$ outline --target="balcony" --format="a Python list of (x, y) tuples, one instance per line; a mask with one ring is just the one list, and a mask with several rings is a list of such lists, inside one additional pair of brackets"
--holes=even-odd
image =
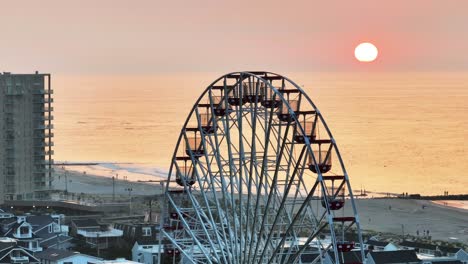
[(27, 256), (10, 256), (11, 263), (29, 263), (29, 257)]
[(46, 165), (53, 164), (54, 161), (51, 159), (52, 160), (36, 159), (34, 161), (35, 166), (36, 165)]
[(50, 155), (53, 155), (54, 153), (54, 151), (52, 150), (48, 151), (50, 150), (45, 151), (47, 150), (43, 150), (41, 151), (35, 151), (34, 154), (36, 156), (40, 156), (42, 157), (48, 155), (46, 156)]
[(21, 95), (25, 94), (23, 88), (21, 86), (17, 86), (16, 88), (9, 86), (7, 86), (6, 93), (7, 96), (14, 96)]
[(40, 124), (36, 125), (35, 124), (35, 129), (38, 130), (39, 130), (53, 129), (54, 125), (53, 127), (53, 124), (48, 125), (50, 124), (45, 125), (41, 124)]
[(37, 98), (33, 100), (33, 103), (36, 104), (44, 104), (53, 103), (53, 98)]
[(33, 92), (34, 95), (38, 95), (53, 94), (53, 90), (51, 88), (50, 92), (48, 89), (40, 88), (39, 89), (35, 89)]

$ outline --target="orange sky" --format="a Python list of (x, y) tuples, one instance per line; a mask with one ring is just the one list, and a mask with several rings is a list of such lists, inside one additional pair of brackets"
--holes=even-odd
[[(377, 1), (371, 0), (349, 1), (214, 1), (117, 1), (113, 0), (91, 1), (47, 1), (4, 1), (0, 10), (0, 21), (2, 25), (0, 47), (0, 71), (23, 72), (37, 70), (56, 73), (79, 74), (106, 74), (211, 71), (222, 72), (243, 69), (267, 69), (280, 72), (301, 71), (460, 71), (468, 70), (468, 14), (468, 1), (460, 0), (445, 1), (415, 0)], [(376, 44), (380, 52), (380, 57), (375, 63), (369, 64), (358, 63), (353, 56), (354, 47), (361, 41), (370, 41)]]

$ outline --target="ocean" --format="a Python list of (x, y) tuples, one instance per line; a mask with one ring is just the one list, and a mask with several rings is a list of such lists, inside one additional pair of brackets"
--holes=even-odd
[[(286, 73), (293, 81), (302, 86), (321, 111), (335, 138), (346, 165), (354, 192), (362, 190), (387, 193), (401, 193), (442, 194), (445, 190), (451, 194), (466, 193), (468, 185), (468, 73), (322, 73), (312, 72), (308, 73)], [(82, 166), (76, 169), (103, 176), (118, 173), (119, 177), (131, 179), (165, 177), (178, 136), (189, 111), (200, 94), (220, 73), (173, 73), (169, 74), (103, 76), (93, 75), (52, 75), (52, 86), (54, 90), (54, 162), (101, 162), (99, 166)]]

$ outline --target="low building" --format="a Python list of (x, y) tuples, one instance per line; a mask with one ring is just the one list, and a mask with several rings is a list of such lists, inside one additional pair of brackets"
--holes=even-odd
[(372, 239), (368, 239), (364, 244), (364, 250), (383, 251), (393, 251), (398, 250), (398, 247), (392, 243), (384, 241), (380, 241)]
[(464, 249), (455, 247), (438, 246), (438, 251), (443, 255), (441, 256), (456, 257), (460, 259), (460, 260), (464, 260), (468, 261), (468, 253)]
[(118, 239), (123, 236), (123, 230), (116, 229), (109, 225), (104, 224), (100, 224), (94, 219), (81, 219), (79, 220), (72, 220), (71, 227), (71, 233), (78, 237), (84, 238), (85, 242), (92, 247), (99, 247), (100, 249), (104, 249), (108, 248), (116, 243)]
[(159, 224), (153, 223), (134, 223), (123, 222), (119, 223), (114, 223), (114, 228), (118, 229), (123, 231), (123, 236), (125, 240), (132, 244), (133, 244), (137, 241), (144, 242), (153, 242), (159, 240)]
[(399, 243), (399, 245), (400, 249), (413, 250), (414, 250), (418, 253), (430, 255), (435, 256), (436, 254), (437, 249), (437, 245), (424, 243), (419, 242), (415, 241), (406, 241), (406, 240)]
[(93, 256), (82, 254), (78, 252), (68, 251), (69, 250), (55, 249), (50, 248), (42, 252), (37, 253), (36, 256), (40, 261), (40, 263), (45, 264), (96, 264), (101, 262), (98, 262), (103, 260), (100, 258)]
[(420, 264), (421, 260), (417, 256), (415, 250), (398, 250), (396, 251), (370, 251), (367, 255), (367, 264), (398, 264), (402, 263), (411, 264)]
[(159, 253), (163, 253), (164, 249), (162, 245), (161, 247), (157, 242), (140, 242), (136, 241), (132, 249), (132, 260), (140, 263), (149, 264), (153, 264), (158, 263), (158, 257)]

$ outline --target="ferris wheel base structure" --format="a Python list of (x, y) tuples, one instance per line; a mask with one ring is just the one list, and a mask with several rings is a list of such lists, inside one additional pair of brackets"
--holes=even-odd
[(286, 77), (274, 73), (246, 71), (230, 73), (220, 77), (210, 84), (195, 102), (183, 126), (174, 151), (166, 185), (162, 214), (160, 244), (163, 248), (157, 257), (161, 263), (345, 263), (346, 254), (354, 254), (364, 262), (364, 250), (357, 245), (363, 245), (359, 220), (348, 175), (336, 143), (320, 111), (302, 88)]

